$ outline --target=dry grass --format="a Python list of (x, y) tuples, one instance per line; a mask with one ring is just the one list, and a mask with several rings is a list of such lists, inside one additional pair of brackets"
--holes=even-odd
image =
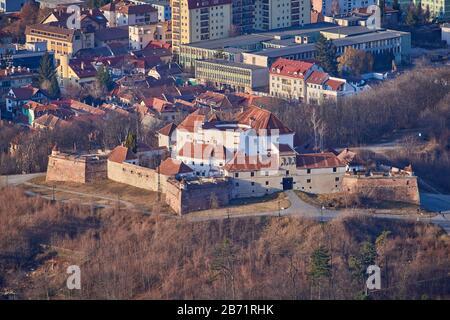
[(90, 204), (103, 207), (103, 206), (116, 207), (120, 200), (121, 206), (130, 209), (134, 209), (148, 213), (156, 211), (156, 207), (158, 207), (158, 213), (174, 213), (163, 201), (158, 202), (158, 193), (115, 182), (110, 180), (103, 180), (90, 184), (85, 184), (70, 182), (49, 182), (45, 181), (45, 177), (39, 177), (31, 180), (29, 184), (25, 184), (24, 187), (27, 190), (49, 198), (53, 197), (53, 186), (55, 186), (55, 199), (59, 201), (67, 201), (79, 203)]
[[(299, 191), (295, 191), (297, 196), (302, 200), (307, 203), (317, 207), (325, 206), (326, 208), (345, 209), (351, 208), (370, 209), (375, 214), (409, 215), (417, 214), (418, 212), (419, 206), (409, 203), (390, 201), (374, 201), (363, 203), (354, 196), (350, 196), (344, 193), (322, 194), (312, 194)], [(421, 210), (421, 214), (428, 216), (432, 216), (436, 214)]]
[(264, 197), (250, 198), (234, 199), (229, 206), (223, 208), (199, 211), (193, 212), (188, 215), (191, 217), (215, 217), (239, 215), (247, 214), (248, 215), (276, 211), (280, 208), (289, 208), (291, 204), (285, 193), (275, 193)]

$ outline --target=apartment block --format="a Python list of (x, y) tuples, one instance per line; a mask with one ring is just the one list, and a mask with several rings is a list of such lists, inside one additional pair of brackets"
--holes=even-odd
[(325, 16), (329, 16), (346, 14), (350, 14), (354, 9), (359, 8), (363, 8), (367, 7), (371, 5), (377, 4), (378, 0), (318, 0), (311, 0), (312, 9), (323, 14)]
[(232, 21), (232, 0), (172, 0), (172, 43), (174, 51), (178, 53), (180, 44), (225, 38), (230, 36)]
[(320, 68), (314, 63), (303, 61), (297, 61), (280, 58), (269, 68), (270, 76), (270, 94), (273, 96), (289, 100), (303, 100), (306, 96), (306, 80), (312, 72)]
[(255, 0), (255, 19), (254, 28), (257, 30), (268, 30), (284, 28), (294, 26), (301, 26), (310, 23), (310, 12), (311, 6), (309, 1), (305, 0)]
[(342, 97), (354, 94), (360, 90), (354, 85), (349, 83), (344, 79), (333, 77), (323, 71), (320, 67), (313, 63), (304, 61), (298, 61), (280, 58), (270, 67), (270, 95), (288, 100), (300, 101), (304, 101), (310, 104), (322, 104), (326, 102), (336, 102)]
[(255, 4), (256, 0), (233, 0), (232, 5), (232, 15), (233, 13), (232, 22), (233, 26), (234, 30), (233, 30), (235, 34), (243, 34), (251, 32), (254, 28), (255, 16)]

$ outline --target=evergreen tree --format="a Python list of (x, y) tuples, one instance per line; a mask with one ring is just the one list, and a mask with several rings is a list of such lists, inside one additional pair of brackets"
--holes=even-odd
[(101, 84), (107, 90), (111, 90), (113, 86), (113, 82), (110, 74), (107, 68), (103, 66), (101, 66), (97, 71), (96, 78), (99, 84)]
[(130, 132), (129, 131), (125, 142), (125, 147), (132, 150), (135, 154), (137, 151), (137, 139), (136, 134), (133, 134)]
[(419, 21), (418, 20), (417, 11), (415, 6), (412, 2), (411, 4), (408, 8), (408, 10), (405, 22), (408, 26), (413, 27), (417, 26)]
[(41, 89), (46, 91), (48, 95), (52, 98), (58, 98), (60, 95), (60, 90), (56, 74), (56, 70), (53, 63), (52, 59), (47, 51), (41, 59), (38, 73), (39, 85)]
[(48, 90), (49, 95), (53, 98), (57, 98), (60, 97), (60, 93), (61, 95), (59, 84), (56, 76), (55, 76), (51, 79), (50, 84), (50, 86)]
[(321, 290), (321, 281), (324, 279), (329, 279), (331, 276), (331, 256), (327, 248), (321, 245), (316, 249), (312, 252), (311, 257), (309, 269), (309, 275), (311, 279), (312, 286), (318, 288), (318, 294), (320, 300)]
[(42, 57), (40, 61), (39, 72), (39, 83), (41, 84), (45, 81), (51, 81), (51, 80), (56, 74), (56, 70), (55, 70), (53, 62), (47, 51)]
[(355, 279), (363, 281), (366, 275), (367, 267), (375, 263), (375, 260), (377, 256), (376, 246), (370, 241), (364, 241), (361, 245), (359, 252), (357, 256), (351, 256), (349, 259), (349, 268), (352, 274)]
[(337, 75), (337, 65), (336, 48), (334, 44), (333, 44), (331, 40), (327, 40), (321, 33), (315, 45), (315, 47), (317, 52), (316, 57), (316, 61), (317, 59), (319, 65), (327, 72), (333, 75)]

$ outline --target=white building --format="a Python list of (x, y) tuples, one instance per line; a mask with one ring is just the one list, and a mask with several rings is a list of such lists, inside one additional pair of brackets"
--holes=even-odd
[(341, 181), (346, 169), (346, 164), (331, 153), (320, 153), (309, 155), (300, 155), (294, 151), (294, 132), (285, 126), (275, 115), (268, 111), (255, 106), (250, 106), (240, 113), (232, 121), (223, 121), (215, 115), (209, 118), (204, 113), (197, 111), (189, 115), (174, 129), (173, 125), (163, 128), (164, 136), (159, 142), (166, 147), (168, 142), (172, 151), (171, 157), (180, 161), (191, 168), (194, 176), (205, 177), (229, 177), (232, 183), (231, 198), (263, 196), (275, 192), (292, 189), (301, 190), (312, 193), (328, 193), (340, 191)]
[(337, 102), (342, 97), (355, 94), (360, 90), (354, 85), (349, 83), (344, 79), (333, 77), (323, 71), (320, 67), (313, 63), (299, 60), (291, 60), (283, 58), (278, 58), (272, 65), (269, 70), (270, 74), (269, 87), (270, 85), (270, 95), (287, 100), (304, 101), (310, 104), (321, 104), (327, 101)]
[(308, 78), (306, 81), (307, 84), (306, 101), (309, 104), (322, 104), (327, 101), (336, 103), (339, 98), (357, 93), (359, 91), (355, 85), (349, 83), (344, 79), (332, 77), (328, 74), (324, 72), (318, 71), (314, 71)]
[(311, 3), (313, 10), (320, 12), (325, 16), (329, 16), (346, 14), (350, 14), (354, 9), (359, 8), (363, 8), (367, 7), (371, 5), (377, 4), (377, 0), (312, 0)]
[(154, 23), (158, 22), (158, 10), (152, 6), (148, 4), (144, 4), (138, 5), (125, 1), (117, 2), (112, 2), (100, 8), (103, 14), (108, 21), (108, 26), (111, 27), (123, 26), (142, 25)]

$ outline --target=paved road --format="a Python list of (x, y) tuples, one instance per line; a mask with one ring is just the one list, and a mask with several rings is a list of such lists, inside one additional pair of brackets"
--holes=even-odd
[[(322, 210), (303, 201), (291, 190), (286, 192), (291, 205), (289, 208), (279, 211), (235, 215), (231, 215), (232, 218), (255, 216), (276, 216), (281, 215), (286, 216), (290, 215), (311, 218), (318, 220), (328, 221), (351, 211), (348, 210), (330, 210), (326, 209)], [(358, 214), (367, 214), (373, 217), (400, 220), (413, 220), (427, 222), (431, 222), (442, 227), (446, 232), (450, 234), (450, 212), (437, 215), (431, 218), (415, 215), (401, 216), (403, 215), (376, 214), (370, 213), (370, 210), (358, 209)], [(422, 193), (421, 196), (422, 206), (428, 210), (438, 212), (450, 209), (450, 195)], [(8, 184), (15, 185), (24, 184), (51, 189), (53, 188), (39, 185), (34, 185), (28, 182), (26, 182), (36, 177), (45, 175), (45, 173), (35, 173), (37, 174), (15, 175), (8, 176)], [(227, 215), (220, 216), (194, 217), (187, 215), (183, 217), (189, 221), (199, 221), (229, 218)], [(54, 190), (93, 198), (92, 194), (87, 194), (65, 189), (57, 188)], [(93, 196), (102, 199), (116, 201), (116, 199), (101, 196)], [(126, 207), (134, 207), (131, 203), (120, 200)]]
[(450, 211), (450, 195), (441, 194), (421, 193), (420, 195), (421, 207), (427, 210), (437, 212), (442, 211), (440, 212)]
[(1, 178), (2, 183), (10, 185), (18, 185), (26, 182), (37, 177), (43, 176), (47, 173), (43, 173), (23, 174), (3, 176), (0, 176)]
[[(329, 221), (340, 216), (356, 212), (359, 214), (366, 214), (372, 217), (396, 220), (413, 221), (421, 221), (427, 223), (431, 222), (443, 228), (446, 232), (450, 234), (450, 214), (441, 215), (437, 215), (431, 218), (418, 215), (401, 215), (379, 214), (375, 214), (371, 213), (371, 210), (363, 209), (351, 210), (332, 210), (326, 209), (322, 210), (303, 201), (296, 195), (294, 191), (291, 190), (286, 192), (291, 205), (288, 209), (270, 212), (233, 215), (229, 218), (236, 218), (262, 216), (296, 216), (310, 218), (320, 221)], [(190, 217), (186, 214), (185, 218), (189, 221), (194, 221), (219, 220), (228, 218), (227, 215), (220, 216), (196, 217)]]

